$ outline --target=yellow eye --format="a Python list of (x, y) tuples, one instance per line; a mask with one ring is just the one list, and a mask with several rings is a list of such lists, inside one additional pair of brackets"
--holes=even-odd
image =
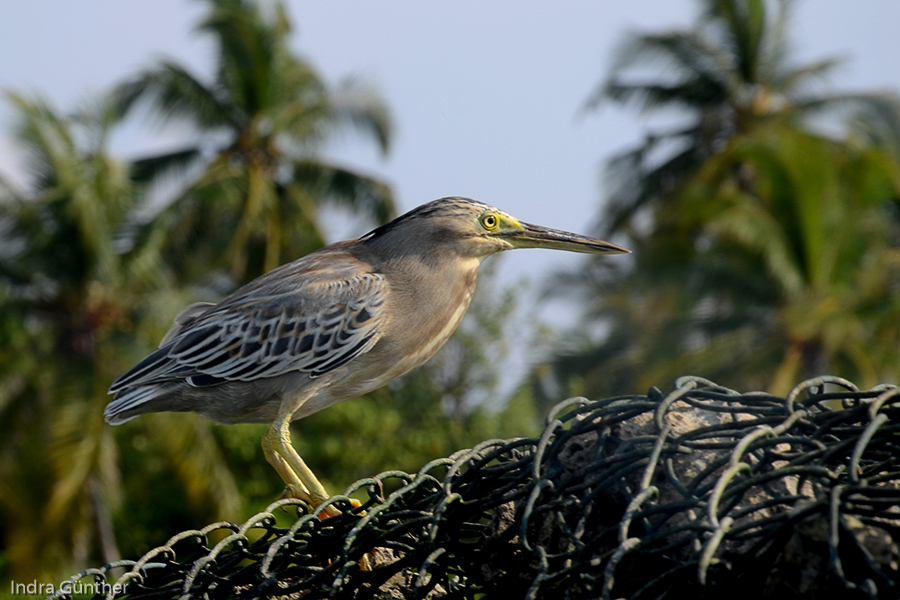
[(481, 218), (481, 223), (484, 228), (488, 230), (492, 230), (496, 229), (499, 225), (499, 219), (497, 215), (488, 213)]

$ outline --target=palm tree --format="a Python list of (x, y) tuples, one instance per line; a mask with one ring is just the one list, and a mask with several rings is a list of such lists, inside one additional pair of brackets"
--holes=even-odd
[(564, 277), (562, 283), (581, 294), (591, 309), (587, 319), (608, 324), (601, 342), (583, 338), (555, 361), (557, 377), (575, 386), (571, 392), (604, 395), (670, 382), (682, 374), (698, 374), (734, 387), (785, 393), (799, 380), (833, 371), (868, 386), (900, 376), (896, 341), (900, 336), (900, 305), (895, 292), (900, 275), (900, 228), (891, 215), (891, 201), (900, 196), (900, 180), (888, 155), (880, 149), (844, 143), (778, 126), (735, 139), (726, 149), (707, 160), (656, 215), (659, 225), (656, 238), (637, 247), (633, 271), (611, 273), (591, 264), (583, 272)]
[[(112, 104), (101, 103), (71, 117), (61, 116), (47, 101), (8, 94), (19, 114), (18, 138), (31, 168), (31, 183), (25, 191), (0, 181), (0, 229), (4, 230), (0, 253), (0, 420), (0, 520), (7, 543), (9, 567), (18, 579), (59, 574), (56, 569), (84, 566), (91, 561), (118, 558), (114, 521), (123, 499), (122, 487), (134, 478), (134, 469), (122, 470), (120, 453), (132, 445), (102, 421), (108, 383), (149, 347), (139, 341), (151, 337), (145, 330), (159, 327), (145, 316), (167, 295), (167, 278), (159, 258), (159, 242), (151, 237), (136, 242), (123, 235), (140, 201), (127, 164), (111, 157), (105, 147), (117, 115)], [(190, 482), (208, 486), (187, 499), (213, 507), (211, 517), (234, 511), (235, 488), (213, 445), (198, 444), (194, 455), (162, 457), (164, 464), (196, 472)], [(192, 425), (175, 423), (165, 431), (166, 440), (179, 440)], [(144, 433), (151, 439), (160, 435), (149, 423)]]
[(218, 63), (213, 80), (204, 81), (173, 61), (164, 61), (119, 87), (118, 95), (125, 113), (144, 100), (167, 122), (188, 123), (201, 132), (196, 143), (176, 151), (135, 162), (138, 179), (147, 180), (173, 169), (201, 172), (166, 210), (159, 223), (168, 233), (166, 254), (187, 279), (197, 281), (212, 267), (227, 267), (235, 283), (241, 283), (323, 245), (324, 237), (319, 221), (319, 207), (328, 200), (366, 215), (375, 223), (386, 222), (395, 211), (389, 186), (374, 178), (322, 161), (315, 153), (335, 131), (351, 125), (374, 140), (384, 153), (389, 147), (391, 126), (387, 107), (359, 82), (347, 81), (335, 91), (329, 90), (310, 65), (293, 55), (289, 46), (291, 26), (283, 3), (261, 6), (250, 0), (210, 0), (210, 12), (197, 30), (212, 36), (217, 45)]
[[(776, 120), (804, 129), (809, 127), (812, 119), (823, 115), (855, 117), (849, 120), (861, 129), (874, 122), (882, 132), (891, 120), (897, 128), (895, 100), (890, 94), (832, 94), (824, 92), (822, 84), (841, 61), (828, 59), (798, 66), (791, 60), (789, 38), (789, 0), (701, 0), (702, 15), (694, 28), (663, 33), (631, 35), (618, 49), (617, 58), (605, 83), (600, 86), (586, 104), (589, 109), (608, 101), (635, 106), (644, 113), (671, 111), (688, 116), (685, 125), (648, 134), (644, 143), (609, 160), (605, 171), (612, 187), (604, 220), (608, 232), (634, 228), (633, 218), (643, 208), (663, 201), (686, 178), (733, 139)], [(658, 73), (648, 79), (648, 70)], [(894, 140), (900, 131), (893, 131)]]
[[(615, 183), (604, 220), (608, 231), (628, 232), (635, 255), (631, 269), (614, 269), (590, 260), (579, 273), (563, 277), (567, 289), (583, 294), (590, 321), (605, 326), (599, 337), (577, 339), (554, 361), (558, 379), (578, 393), (609, 394), (666, 382), (685, 374), (699, 374), (733, 386), (782, 392), (798, 378), (835, 370), (868, 383), (896, 375), (896, 308), (892, 302), (898, 232), (887, 208), (900, 194), (900, 175), (889, 153), (898, 120), (893, 96), (872, 94), (829, 95), (815, 85), (836, 63), (828, 60), (805, 66), (792, 66), (787, 53), (787, 3), (758, 0), (704, 0), (702, 17), (694, 30), (635, 36), (624, 44), (608, 81), (592, 100), (636, 101), (644, 111), (675, 107), (690, 114), (688, 126), (649, 136), (644, 146), (611, 159), (606, 169)], [(813, 132), (813, 116), (843, 109), (854, 129), (832, 139)], [(656, 78), (639, 80), (635, 73), (663, 65), (668, 68)]]

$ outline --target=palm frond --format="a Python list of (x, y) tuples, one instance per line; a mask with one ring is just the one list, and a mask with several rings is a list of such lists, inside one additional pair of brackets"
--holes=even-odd
[[(596, 107), (605, 97), (621, 102), (634, 101), (644, 110), (651, 110), (665, 104), (651, 90), (641, 91), (645, 87), (654, 87), (675, 89), (684, 88), (685, 92), (690, 91), (692, 96), (707, 98), (713, 97), (724, 98), (729, 87), (733, 85), (728, 78), (728, 73), (710, 45), (694, 32), (671, 32), (673, 33), (632, 35), (617, 50), (607, 82), (592, 94), (585, 105), (588, 109)], [(645, 69), (649, 66), (657, 68), (667, 81), (661, 84), (626, 83), (630, 73), (633, 68)], [(675, 95), (672, 97), (680, 100), (681, 96)], [(642, 100), (649, 100), (645, 106)]]
[(805, 278), (801, 267), (798, 263), (798, 257), (794, 254), (790, 240), (786, 237), (780, 223), (767, 211), (753, 202), (741, 202), (720, 214), (710, 223), (710, 229), (719, 234), (734, 239), (747, 248), (764, 256), (770, 276), (779, 283), (785, 296), (798, 298), (804, 288)]
[(133, 181), (140, 184), (146, 184), (163, 177), (184, 175), (202, 156), (202, 151), (197, 145), (161, 154), (137, 159), (131, 161), (131, 176)]
[(733, 61), (733, 67), (739, 75), (741, 81), (752, 85), (760, 82), (759, 66), (765, 52), (763, 48), (767, 22), (765, 0), (706, 0), (707, 10), (704, 16), (706, 20), (719, 25), (719, 39), (728, 49)]
[(257, 5), (240, 2), (217, 2), (209, 15), (198, 27), (198, 31), (211, 34), (218, 44), (219, 58), (217, 80), (227, 92), (232, 106), (240, 110), (247, 116), (263, 113), (273, 104), (279, 61), (286, 51), (286, 37), (290, 29), (283, 10), (276, 21), (266, 19)]
[(45, 98), (39, 97), (29, 98), (15, 92), (7, 91), (6, 95), (20, 115), (15, 132), (16, 137), (22, 145), (26, 155), (26, 166), (30, 172), (31, 185), (37, 189), (44, 189), (51, 186), (57, 181), (73, 181), (80, 169), (72, 162), (75, 152), (76, 145), (70, 129)]
[(646, 68), (651, 66), (669, 73), (671, 77), (696, 76), (701, 75), (713, 80), (723, 81), (722, 65), (717, 50), (695, 31), (673, 31), (668, 33), (632, 35), (617, 49), (610, 73), (617, 74), (634, 67)]
[(617, 102), (624, 104), (632, 103), (638, 105), (643, 112), (651, 112), (658, 109), (673, 107), (692, 110), (701, 110), (707, 107), (717, 107), (722, 105), (723, 99), (727, 97), (723, 88), (708, 80), (695, 79), (671, 85), (649, 83), (637, 84), (622, 83), (618, 81), (612, 81), (607, 84), (604, 91), (605, 96)]
[(334, 202), (358, 212), (369, 215), (377, 224), (384, 224), (396, 215), (396, 208), (392, 190), (386, 183), (374, 177), (363, 175), (345, 168), (319, 161), (307, 160), (295, 163), (293, 181), (306, 189), (311, 196)]
[[(610, 190), (606, 207), (607, 216), (604, 220), (606, 227), (604, 235), (609, 235), (620, 231), (643, 209), (669, 192), (692, 171), (697, 168), (708, 155), (709, 150), (693, 141), (701, 132), (691, 127), (648, 137), (643, 145), (612, 158), (603, 169), (609, 182)], [(657, 149), (664, 144), (676, 148), (675, 152), (663, 158), (661, 162), (652, 162)]]
[(337, 125), (350, 125), (377, 142), (379, 148), (383, 154), (387, 154), (391, 145), (393, 126), (393, 121), (389, 108), (370, 86), (355, 78), (349, 77), (342, 80), (330, 98), (328, 118)]
[(233, 110), (216, 89), (203, 83), (181, 66), (170, 61), (161, 61), (156, 67), (146, 70), (130, 80), (118, 86), (115, 91), (115, 98), (122, 115), (129, 114), (139, 102), (145, 102), (152, 110), (152, 114), (162, 122), (174, 120), (197, 124), (205, 128), (227, 127), (233, 129), (239, 129), (243, 124), (243, 118)]
[(839, 58), (828, 58), (795, 68), (787, 68), (782, 64), (780, 69), (774, 70), (770, 82), (771, 87), (787, 97), (791, 98), (809, 94), (811, 88), (826, 81), (833, 71), (845, 61)]

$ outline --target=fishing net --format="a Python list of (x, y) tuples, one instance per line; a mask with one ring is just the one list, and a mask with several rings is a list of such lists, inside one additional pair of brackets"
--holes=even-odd
[[(392, 471), (354, 483), (345, 494), (329, 500), (343, 513), (323, 520), (297, 500), (281, 500), (242, 524), (216, 523), (200, 530), (182, 532), (140, 558), (80, 572), (59, 588), (56, 597), (81, 596), (144, 598), (663, 598), (879, 598), (900, 598), (900, 389), (885, 385), (864, 392), (840, 378), (824, 377), (801, 383), (785, 398), (759, 392), (739, 393), (696, 377), (684, 377), (666, 394), (653, 387), (648, 393), (597, 400), (573, 398), (554, 406), (541, 437), (490, 441), (427, 464), (416, 474)], [(354, 509), (348, 495), (362, 492), (366, 500)]]

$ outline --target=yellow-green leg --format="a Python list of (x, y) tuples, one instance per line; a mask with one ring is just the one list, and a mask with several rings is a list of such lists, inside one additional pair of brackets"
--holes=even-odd
[[(306, 502), (314, 509), (329, 497), (325, 489), (292, 446), (290, 434), (290, 414), (280, 416), (270, 427), (262, 439), (262, 446), (266, 457), (285, 482), (288, 494), (292, 497), (298, 498)], [(360, 568), (364, 571), (371, 571), (371, 562), (367, 554), (360, 559)], [(320, 513), (323, 518), (340, 514), (339, 509), (329, 506)], [(351, 498), (351, 504), (358, 507), (361, 503)]]
[[(276, 470), (286, 484), (288, 494), (309, 503), (313, 509), (330, 497), (324, 487), (294, 449), (291, 442), (290, 431), (290, 415), (280, 415), (270, 427), (262, 439), (262, 446), (267, 460)], [(323, 516), (332, 516), (340, 513), (337, 509), (329, 507), (323, 512)]]

